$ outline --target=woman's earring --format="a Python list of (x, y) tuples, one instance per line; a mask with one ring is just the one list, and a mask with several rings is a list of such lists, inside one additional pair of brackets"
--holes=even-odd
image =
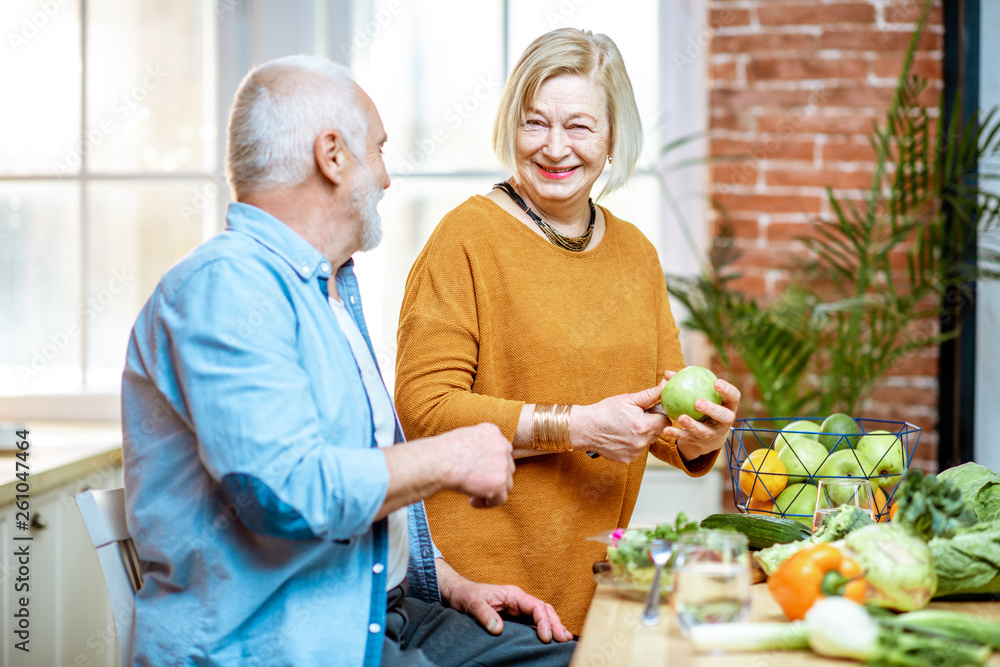
[(609, 153), (607, 160), (610, 165), (612, 162), (612, 157)]

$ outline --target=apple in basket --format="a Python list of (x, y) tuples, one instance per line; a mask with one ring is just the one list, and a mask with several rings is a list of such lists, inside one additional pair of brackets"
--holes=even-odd
[(778, 454), (778, 459), (784, 464), (788, 474), (788, 484), (794, 484), (808, 481), (808, 478), (816, 474), (826, 459), (828, 453), (825, 447), (811, 436), (801, 434), (790, 437), (785, 445)]
[[(867, 479), (868, 472), (874, 468), (874, 463), (866, 453), (853, 449), (845, 449), (831, 453), (818, 471), (818, 475), (822, 477), (843, 478), (856, 478)], [(834, 502), (841, 503), (847, 502), (850, 496), (842, 495), (851, 493), (849, 489), (834, 489), (831, 497)]]
[(873, 484), (885, 488), (894, 486), (899, 480), (905, 469), (904, 454), (902, 442), (899, 436), (884, 430), (876, 430), (862, 437), (857, 446), (857, 452), (865, 454), (872, 463), (872, 467), (866, 471)]
[(794, 438), (798, 434), (803, 434), (818, 441), (821, 425), (811, 420), (796, 420), (783, 428), (776, 434), (772, 444), (773, 449), (780, 452), (790, 440)]

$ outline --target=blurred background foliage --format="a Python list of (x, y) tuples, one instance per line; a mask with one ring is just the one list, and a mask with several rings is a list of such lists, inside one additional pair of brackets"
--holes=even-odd
[(669, 291), (688, 311), (683, 325), (706, 336), (728, 374), (741, 362), (757, 386), (765, 416), (825, 415), (838, 411), (856, 415), (880, 378), (913, 351), (957, 336), (957, 328), (942, 334), (941, 317), (953, 317), (973, 295), (974, 282), (1000, 278), (1000, 253), (977, 248), (978, 236), (996, 231), (1000, 223), (1000, 198), (982, 187), (1000, 176), (995, 160), (1000, 154), (1000, 117), (996, 108), (962, 119), (960, 96), (936, 118), (917, 102), (927, 82), (911, 74), (913, 56), (926, 22), (930, 2), (911, 41), (885, 121), (874, 128), (869, 138), (877, 156), (872, 184), (860, 199), (844, 197), (826, 189), (833, 218), (814, 220), (810, 235), (800, 239), (811, 252), (795, 272), (795, 280), (781, 295), (764, 302), (732, 288), (740, 274), (733, 267), (739, 256), (723, 212), (720, 232), (708, 254), (702, 274), (696, 277), (666, 276)]

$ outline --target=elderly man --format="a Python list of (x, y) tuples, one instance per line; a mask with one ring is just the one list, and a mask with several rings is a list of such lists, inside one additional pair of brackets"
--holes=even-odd
[[(351, 255), (377, 246), (382, 228), (376, 206), (389, 181), (380, 152), (386, 136), (375, 106), (344, 69), (321, 59), (297, 56), (267, 63), (248, 74), (237, 92), (230, 118), (227, 170), (236, 203), (229, 205), (226, 231), (196, 249), (165, 275), (136, 322), (127, 353), (122, 396), (128, 521), (146, 578), (136, 598), (133, 663), (143, 665), (352, 665), (567, 664), (574, 642), (550, 606), (515, 587), (472, 583), (447, 566), (431, 540), (421, 500), (445, 488), (466, 494), (477, 508), (503, 503), (512, 483), (512, 448), (494, 425), (484, 424), (405, 444), (368, 337)], [(499, 612), (530, 617), (535, 625), (503, 622)]]

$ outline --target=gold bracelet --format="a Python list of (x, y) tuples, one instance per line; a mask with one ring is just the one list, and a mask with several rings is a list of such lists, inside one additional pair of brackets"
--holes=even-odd
[(573, 405), (565, 404), (536, 404), (532, 419), (532, 446), (536, 451), (563, 452), (573, 451), (570, 430), (570, 412)]

